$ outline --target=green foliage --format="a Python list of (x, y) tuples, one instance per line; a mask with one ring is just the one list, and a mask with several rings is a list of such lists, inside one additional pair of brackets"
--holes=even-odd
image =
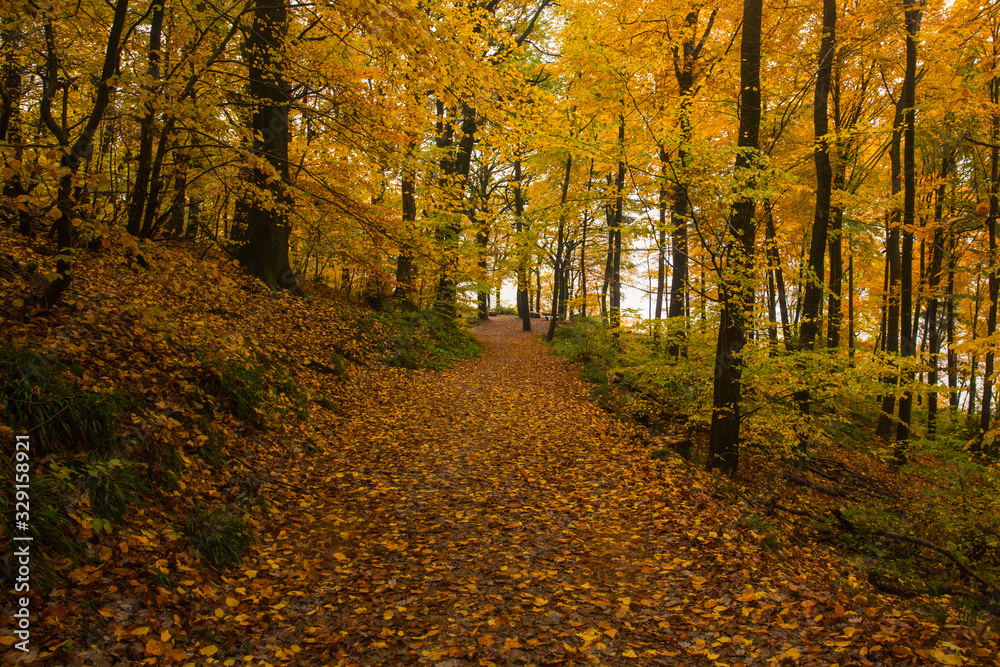
[(238, 510), (226, 505), (222, 505), (211, 509), (199, 511), (182, 521), (179, 527), (181, 533), (188, 537), (190, 544), (210, 563), (217, 568), (224, 569), (240, 563), (244, 555), (253, 543), (255, 538), (253, 527)]
[(341, 411), (340, 406), (329, 397), (327, 396), (320, 396), (316, 401), (320, 406), (329, 411), (335, 414), (340, 414)]
[(202, 362), (209, 374), (203, 381), (204, 389), (222, 401), (229, 411), (235, 416), (258, 428), (264, 428), (269, 413), (286, 414), (290, 412), (303, 421), (308, 419), (308, 396), (283, 365), (274, 362), (261, 355), (256, 359), (230, 357), (201, 353)]
[(479, 356), (482, 350), (481, 344), (465, 323), (451, 319), (431, 310), (416, 311), (396, 311), (383, 315), (383, 323), (387, 325), (392, 333), (386, 340), (382, 350), (382, 355), (388, 365), (411, 369), (425, 368), (440, 369), (448, 367), (457, 361)]
[(581, 376), (587, 381), (599, 385), (607, 385), (609, 373), (619, 355), (608, 332), (602, 321), (591, 318), (582, 318), (571, 325), (557, 328), (552, 342), (553, 348), (557, 354), (582, 364)]
[(212, 374), (207, 383), (206, 389), (216, 396), (223, 400), (233, 415), (247, 421), (255, 421), (258, 417), (257, 411), (267, 396), (267, 386), (265, 380), (265, 368), (261, 365), (245, 359), (209, 357), (205, 362)]
[(215, 469), (223, 469), (227, 460), (223, 449), (222, 434), (220, 430), (215, 427), (211, 427), (201, 443), (198, 450), (200, 455)]
[(140, 487), (140, 479), (139, 466), (135, 463), (117, 458), (88, 462), (84, 467), (84, 483), (90, 498), (90, 504), (95, 517), (119, 526), (123, 521), (123, 517), (128, 506), (134, 502)]
[(121, 418), (135, 406), (134, 398), (126, 394), (93, 391), (81, 389), (59, 372), (65, 365), (53, 357), (40, 354), (21, 347), (2, 345), (0, 351), (0, 397), (3, 402), (3, 413), (9, 423), (21, 432), (30, 433), (38, 451), (107, 451), (119, 429)]
[[(45, 590), (56, 584), (56, 575), (53, 565), (59, 558), (77, 558), (81, 552), (80, 544), (73, 538), (73, 525), (65, 509), (66, 497), (73, 491), (68, 481), (70, 474), (62, 465), (52, 462), (48, 470), (37, 465), (32, 472), (30, 479), (30, 514), (29, 529), (33, 538), (32, 552), (41, 555), (40, 559), (32, 561), (32, 576)], [(14, 494), (2, 493), (0, 497), (0, 524), (7, 539), (14, 534), (15, 504)], [(7, 480), (14, 480), (13, 453), (9, 448), (0, 459), (0, 475)], [(0, 558), (0, 562), (13, 566), (13, 552), (9, 549)], [(13, 586), (13, 581), (3, 587), (9, 591)]]

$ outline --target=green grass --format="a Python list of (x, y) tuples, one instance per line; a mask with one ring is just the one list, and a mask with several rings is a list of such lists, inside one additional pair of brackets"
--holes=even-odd
[(418, 311), (394, 311), (383, 316), (391, 332), (382, 348), (382, 356), (387, 365), (410, 369), (428, 368), (441, 369), (449, 367), (456, 362), (481, 355), (482, 346), (468, 326), (430, 310)]
[(195, 548), (204, 559), (217, 568), (224, 569), (239, 564), (255, 540), (255, 534), (252, 526), (239, 511), (231, 507), (223, 505), (207, 510), (198, 511), (183, 520), (179, 526), (180, 532), (188, 538), (189, 544)]
[(26, 348), (6, 345), (0, 348), (0, 395), (4, 417), (17, 431), (31, 435), (36, 455), (61, 451), (110, 451), (114, 446), (121, 421), (137, 404), (133, 396), (123, 393), (95, 391), (80, 389), (65, 374), (73, 369), (54, 357), (37, 353)]

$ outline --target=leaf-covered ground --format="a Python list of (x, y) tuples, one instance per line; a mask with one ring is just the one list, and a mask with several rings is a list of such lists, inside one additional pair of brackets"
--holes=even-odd
[(500, 318), (477, 330), (486, 347), (483, 357), (442, 372), (370, 368), (349, 381), (343, 413), (315, 426), (323, 451), (270, 476), (273, 502), (281, 508), (256, 552), (243, 566), (210, 582), (188, 581), (192, 594), (166, 605), (174, 611), (130, 626), (184, 640), (169, 642), (180, 660), (316, 665), (587, 665), (761, 664), (775, 658), (801, 664), (990, 664), (995, 655), (994, 635), (957, 624), (945, 626), (897, 608), (900, 602), (871, 595), (852, 572), (807, 549), (787, 549), (778, 555), (763, 547), (734, 512), (713, 497), (710, 480), (676, 463), (651, 460), (632, 432), (592, 403), (574, 370), (552, 356), (511, 318)]
[[(776, 658), (803, 664), (989, 664), (995, 654), (993, 635), (917, 617), (865, 591), (853, 574), (810, 550), (792, 548), (777, 556), (759, 543), (713, 495), (708, 480), (673, 463), (650, 460), (631, 432), (588, 400), (588, 391), (574, 371), (552, 356), (511, 318), (499, 318), (477, 330), (486, 345), (484, 356), (443, 372), (372, 372), (357, 380), (355, 403), (325, 432), (326, 450), (284, 492), (290, 510), (287, 526), (268, 537), (252, 577), (235, 580), (218, 590), (217, 601), (232, 595), (239, 605), (222, 613), (246, 615), (240, 622), (262, 645), (231, 629), (224, 641), (237, 642), (230, 654), (301, 664), (384, 665), (705, 664), (754, 665)], [(210, 617), (213, 601), (198, 612)]]
[[(644, 434), (612, 417), (591, 400), (576, 368), (553, 356), (512, 317), (500, 317), (476, 329), (485, 346), (482, 356), (440, 372), (386, 367), (382, 326), (326, 300), (273, 299), (220, 263), (183, 264), (176, 255), (146, 252), (152, 271), (132, 269), (128, 254), (91, 257), (70, 302), (51, 314), (32, 314), (9, 298), (25, 288), (15, 277), (2, 284), (9, 339), (83, 365), (80, 386), (128, 386), (144, 409), (133, 416), (128, 438), (175, 443), (184, 464), (177, 484), (154, 493), (111, 532), (95, 531), (85, 496), (66, 506), (84, 555), (55, 565), (60, 581), (48, 595), (33, 597), (33, 659), (36, 664), (317, 665), (760, 665), (769, 661), (807, 665), (996, 664), (996, 636), (988, 624), (923, 616), (900, 600), (873, 594), (861, 574), (820, 547), (786, 546), (776, 554), (747, 523), (743, 512), (716, 493), (717, 481), (677, 460), (651, 460)], [(284, 360), (305, 398), (308, 420), (296, 419), (292, 407), (259, 430), (220, 412), (207, 424), (192, 385), (205, 371), (205, 349)], [(259, 540), (240, 566), (219, 570), (208, 566), (177, 528), (179, 518), (216, 503), (237, 504), (257, 491), (269, 506), (253, 515)], [(201, 456), (211, 427), (220, 435), (227, 462), (213, 465)], [(346, 379), (330, 373), (332, 347), (351, 361)], [(23, 657), (11, 649), (9, 616), (2, 618), (4, 663)]]

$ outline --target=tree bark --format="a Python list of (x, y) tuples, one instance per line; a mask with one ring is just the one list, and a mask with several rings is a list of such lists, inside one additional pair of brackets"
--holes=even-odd
[[(517, 272), (517, 309), (518, 315), (522, 320), (522, 331), (531, 332), (530, 312), (531, 307), (528, 289), (528, 274), (527, 257), (525, 248), (521, 246)], [(523, 214), (524, 204), (522, 194), (522, 173), (521, 161), (519, 157), (514, 163), (514, 194), (516, 234), (520, 237), (526, 231), (523, 222)]]
[[(836, 41), (836, 0), (824, 0), (821, 29), (822, 33), (815, 89), (813, 113), (815, 145), (814, 158), (817, 181), (814, 212), (800, 332), (799, 346), (800, 352), (812, 350), (820, 330), (820, 310), (822, 302), (824, 283), (824, 259), (827, 249), (827, 240), (830, 216), (833, 175), (830, 158), (828, 107), (832, 68)], [(808, 416), (810, 409), (810, 392), (808, 386), (795, 393), (795, 399), (801, 411)], [(800, 458), (806, 454), (805, 434), (800, 434), (797, 453)]]
[(625, 172), (626, 172), (625, 155), (625, 124), (624, 113), (619, 113), (618, 144), (619, 155), (615, 185), (616, 200), (613, 223), (611, 234), (613, 241), (611, 245), (611, 270), (609, 316), (609, 323), (612, 333), (612, 338), (617, 344), (619, 340), (621, 297), (621, 229), (623, 221)]
[[(127, 16), (128, 0), (117, 0), (114, 7), (114, 16), (109, 34), (101, 73), (97, 84), (94, 103), (83, 129), (70, 149), (63, 154), (60, 164), (65, 172), (60, 179), (56, 199), (56, 209), (60, 216), (55, 222), (57, 244), (59, 248), (56, 271), (57, 276), (46, 288), (41, 299), (42, 305), (47, 308), (55, 304), (71, 283), (72, 279), (70, 258), (73, 252), (73, 222), (76, 202), (73, 196), (73, 180), (80, 166), (90, 155), (93, 145), (93, 138), (109, 104), (113, 87), (112, 82), (117, 73), (123, 46), (122, 39)], [(54, 84), (56, 61), (52, 23), (50, 18), (45, 27), (49, 56), (47, 76)], [(44, 121), (64, 143), (67, 133), (56, 125), (50, 111), (43, 103), (41, 111)]]
[[(756, 200), (744, 194), (734, 202), (726, 230), (729, 263), (728, 273), (720, 283), (721, 313), (716, 352), (713, 405), (707, 468), (720, 470), (729, 475), (734, 475), (738, 469), (741, 413), (742, 350), (746, 341), (746, 312), (753, 298), (748, 274), (752, 260), (755, 232), (753, 221)], [(748, 188), (757, 180), (751, 171), (756, 168), (761, 114), (760, 63), (762, 0), (744, 0), (741, 51), (739, 151), (735, 161), (736, 172), (748, 173)]]
[(936, 433), (938, 402), (937, 388), (938, 380), (940, 341), (938, 322), (938, 308), (939, 304), (938, 293), (944, 256), (945, 230), (943, 226), (943, 215), (945, 188), (944, 180), (949, 172), (952, 158), (950, 154), (942, 156), (942, 162), (939, 177), (942, 181), (936, 192), (935, 211), (935, 227), (933, 238), (930, 263), (927, 277), (929, 297), (926, 312), (926, 326), (929, 350), (929, 358), (930, 370), (928, 374), (928, 380), (931, 390), (928, 396), (927, 413), (927, 438), (933, 439)]
[(165, 0), (154, 3), (149, 30), (147, 76), (150, 82), (144, 87), (147, 98), (144, 104), (145, 112), (140, 123), (139, 146), (136, 164), (136, 173), (129, 204), (127, 230), (132, 235), (139, 236), (141, 232), (152, 167), (153, 145), (156, 132), (156, 106), (153, 100), (157, 93), (160, 75), (161, 41)]
[[(903, 217), (903, 237), (901, 259), (900, 315), (902, 328), (900, 342), (902, 357), (913, 357), (916, 352), (912, 297), (912, 251), (915, 222), (916, 167), (915, 158), (915, 101), (917, 49), (916, 41), (921, 15), (915, 0), (904, 0), (905, 25), (907, 34), (906, 41), (906, 65), (901, 98), (904, 109), (904, 121), (903, 192), (904, 196)], [(900, 465), (905, 463), (910, 431), (912, 400), (912, 391), (906, 390), (899, 400), (899, 419), (894, 450), (895, 462)], [(913, 372), (906, 372), (903, 381), (913, 381)]]
[[(899, 288), (901, 276), (900, 263), (900, 211), (896, 208), (887, 216), (886, 241), (887, 284), (888, 288), (884, 303), (886, 327), (883, 347), (891, 364), (895, 364), (895, 356), (899, 353), (900, 333), (900, 317)], [(902, 95), (896, 105), (893, 123), (893, 131), (889, 150), (891, 170), (891, 192), (894, 197), (902, 190), (901, 148), (903, 128), (903, 102)], [(881, 398), (881, 411), (875, 435), (887, 441), (891, 435), (895, 409), (895, 394), (887, 393)], [(895, 385), (896, 375), (887, 373), (884, 380), (887, 385)]]
[[(18, 57), (22, 47), (23, 34), (20, 25), (15, 22), (8, 24), (6, 19), (2, 31), (3, 66), (0, 70), (0, 95), (2, 95), (2, 109), (0, 109), (0, 141), (14, 148), (13, 158), (19, 163), (23, 154), (21, 112), (23, 79), (22, 68)], [(13, 210), (8, 209), (13, 219), (15, 209), (19, 234), (31, 238), (34, 233), (33, 218), (26, 203), (28, 191), (22, 180), (21, 164), (11, 164), (8, 156), (5, 160), (5, 166), (14, 174), (4, 179), (3, 194), (6, 201), (14, 203)]]
[(289, 180), (288, 150), (290, 141), (289, 122), (290, 86), (283, 73), (287, 66), (284, 45), (289, 26), (288, 7), (285, 0), (256, 0), (252, 27), (246, 36), (245, 49), (249, 78), (248, 93), (254, 105), (249, 129), (253, 137), (252, 154), (267, 163), (266, 167), (258, 161), (248, 171), (248, 181), (251, 189), (237, 204), (243, 224), (235, 254), (241, 265), (251, 274), (259, 278), (274, 291), (281, 289), (302, 293), (289, 264), (290, 211), (292, 199), (287, 187)]
[(560, 208), (557, 237), (557, 246), (554, 260), (552, 309), (550, 322), (546, 337), (547, 342), (553, 339), (558, 320), (561, 314), (559, 305), (561, 296), (565, 291), (566, 274), (563, 255), (565, 243), (564, 236), (566, 215), (565, 210), (572, 167), (572, 153), (567, 158), (561, 191)]

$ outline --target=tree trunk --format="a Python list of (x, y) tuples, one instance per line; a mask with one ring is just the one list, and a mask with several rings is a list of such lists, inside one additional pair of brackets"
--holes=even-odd
[(611, 295), (609, 307), (609, 325), (612, 331), (612, 336), (617, 345), (619, 339), (621, 296), (621, 229), (623, 220), (625, 174), (626, 170), (625, 157), (625, 123), (624, 114), (620, 112), (619, 119), (618, 144), (619, 155), (617, 173), (615, 184), (616, 199), (612, 231), (613, 242), (611, 246)]
[[(659, 147), (660, 167), (660, 175), (658, 207), (659, 221), (657, 232), (657, 279), (655, 308), (653, 317), (657, 320), (661, 320), (666, 278), (666, 257), (667, 239), (666, 220), (668, 205), (667, 172), (666, 151), (662, 143)], [(657, 337), (660, 330), (655, 328)]]
[(150, 82), (144, 87), (148, 98), (144, 104), (145, 112), (140, 123), (139, 144), (136, 166), (136, 175), (129, 204), (127, 232), (135, 236), (140, 235), (148, 191), (152, 166), (153, 146), (156, 130), (156, 106), (153, 100), (157, 93), (160, 75), (161, 41), (165, 0), (154, 5), (149, 30), (147, 76)]
[(926, 313), (926, 325), (929, 350), (930, 370), (928, 374), (928, 380), (931, 390), (928, 396), (927, 437), (931, 439), (935, 438), (938, 407), (938, 397), (937, 393), (940, 345), (938, 321), (938, 294), (944, 255), (945, 231), (943, 227), (943, 214), (946, 186), (943, 180), (947, 177), (951, 164), (951, 155), (947, 154), (942, 157), (940, 176), (942, 182), (937, 189), (935, 207), (935, 227), (931, 252), (931, 259), (927, 277), (929, 297)]
[(952, 223), (950, 222), (947, 236), (948, 242), (948, 277), (945, 295), (946, 328), (947, 367), (949, 394), (949, 407), (952, 412), (957, 412), (959, 408), (958, 377), (958, 356), (954, 348), (955, 338), (955, 301), (954, 297), (956, 262), (957, 255), (955, 234)]
[(459, 260), (458, 256), (462, 214), (467, 212), (465, 208), (465, 195), (478, 123), (476, 111), (466, 103), (461, 105), (461, 115), (460, 138), (454, 155), (442, 159), (442, 186), (453, 188), (452, 200), (446, 212), (446, 221), (439, 231), (439, 240), (443, 257), (442, 268), (436, 293), (435, 309), (447, 317), (454, 318), (457, 313), (457, 293), (456, 276)]
[[(897, 208), (887, 217), (886, 240), (886, 253), (888, 289), (885, 299), (885, 309), (886, 331), (883, 346), (891, 364), (896, 364), (894, 357), (899, 353), (900, 333), (900, 305), (899, 301), (900, 269), (900, 212)], [(891, 190), (894, 197), (902, 190), (902, 181), (901, 148), (903, 124), (903, 102), (901, 96), (895, 108), (892, 137), (890, 142)], [(887, 393), (882, 397), (880, 418), (876, 430), (876, 436), (884, 440), (890, 440), (895, 409), (895, 394)], [(884, 379), (886, 384), (893, 385), (897, 382), (896, 374), (887, 374)]]
[(516, 303), (518, 316), (522, 319), (522, 331), (531, 332), (530, 316), (531, 306), (528, 288), (529, 277), (528, 273), (526, 249), (521, 235), (526, 231), (523, 222), (523, 210), (524, 206), (521, 186), (522, 180), (521, 161), (519, 157), (513, 164), (514, 178), (515, 231), (518, 235), (520, 256), (518, 261), (517, 278), (517, 296)]
[(248, 93), (254, 104), (250, 127), (254, 139), (252, 149), (254, 155), (265, 160), (267, 168), (258, 163), (248, 170), (248, 181), (252, 191), (237, 202), (241, 217), (245, 224), (235, 254), (241, 265), (251, 274), (259, 278), (273, 290), (284, 289), (297, 293), (302, 293), (289, 264), (289, 215), (292, 199), (287, 187), (289, 179), (288, 150), (290, 138), (289, 123), (290, 87), (283, 74), (287, 67), (284, 47), (289, 25), (287, 0), (256, 0), (253, 25), (246, 37), (245, 48), (249, 78)]
[[(901, 354), (904, 358), (914, 356), (916, 349), (913, 326), (912, 283), (912, 251), (915, 220), (916, 169), (915, 158), (915, 99), (917, 51), (916, 38), (920, 23), (921, 13), (916, 4), (916, 0), (904, 0), (906, 35), (906, 67), (901, 98), (904, 109), (904, 157), (903, 171), (904, 177), (903, 238), (901, 260), (900, 314), (902, 327), (901, 334)], [(906, 390), (899, 400), (899, 415), (894, 452), (895, 462), (900, 465), (905, 463), (910, 431), (912, 400), (912, 391)], [(913, 381), (913, 372), (906, 372), (903, 381)]]
[[(799, 349), (804, 351), (813, 349), (820, 327), (819, 313), (822, 300), (824, 284), (824, 258), (826, 253), (833, 177), (830, 158), (828, 110), (828, 101), (836, 38), (836, 0), (824, 0), (821, 30), (821, 44), (819, 52), (813, 111), (815, 146), (814, 157), (817, 185), (811, 238), (800, 332)], [(810, 410), (810, 393), (808, 387), (796, 393), (795, 399), (803, 413), (808, 415)], [(804, 439), (800, 438), (800, 456), (805, 454)]]
[[(726, 230), (729, 266), (720, 283), (721, 314), (716, 352), (715, 373), (713, 388), (713, 406), (707, 467), (734, 475), (738, 469), (741, 411), (742, 350), (746, 342), (745, 315), (753, 297), (748, 274), (752, 261), (755, 232), (753, 221), (756, 200), (743, 193), (733, 204)], [(760, 60), (762, 0), (744, 0), (741, 51), (739, 148), (735, 162), (736, 170), (746, 172), (756, 169), (761, 111)], [(756, 178), (750, 173), (747, 187), (752, 188)]]
[(560, 297), (565, 291), (565, 280), (566, 280), (563, 255), (565, 242), (564, 233), (566, 216), (565, 207), (568, 195), (568, 188), (571, 176), (572, 164), (572, 153), (567, 158), (561, 191), (560, 210), (557, 237), (557, 246), (554, 260), (552, 309), (550, 322), (546, 337), (547, 342), (553, 339), (558, 320), (561, 316), (559, 305)]
[[(97, 86), (93, 106), (82, 131), (70, 149), (63, 154), (60, 164), (64, 172), (59, 182), (56, 199), (56, 209), (60, 215), (55, 221), (56, 239), (59, 249), (56, 269), (57, 277), (47, 287), (42, 296), (42, 305), (47, 308), (55, 304), (72, 282), (70, 258), (73, 252), (73, 221), (76, 202), (73, 196), (73, 179), (81, 164), (90, 156), (94, 137), (109, 103), (113, 87), (112, 82), (117, 73), (123, 46), (122, 39), (127, 16), (128, 0), (117, 0), (114, 7), (114, 15), (108, 38), (102, 69)], [(45, 27), (49, 56), (47, 76), (53, 83), (57, 74), (53, 27), (50, 18)], [(62, 137), (60, 144), (66, 140), (65, 133), (55, 124), (50, 108), (40, 110), (44, 120), (56, 136)], [(48, 98), (51, 104), (51, 93)]]
[[(997, 193), (1000, 188), (1000, 146), (1000, 116), (995, 111), (991, 117), (991, 159), (989, 213), (986, 220), (989, 242), (990, 271), (988, 285), (990, 302), (987, 323), (987, 338), (991, 339), (996, 332), (998, 300), (1000, 289), (1000, 278), (998, 274), (997, 257), (996, 224), (1000, 210)], [(994, 346), (989, 344), (986, 351), (982, 398), (980, 406), (980, 436), (976, 443), (976, 451), (983, 452), (985, 447), (984, 441), (991, 427), (993, 392), (993, 376), (995, 359)], [(1000, 78), (994, 77), (989, 84), (990, 99), (994, 106), (1000, 103)]]
[[(412, 249), (405, 240), (401, 245), (397, 259), (395, 275), (396, 288), (393, 295), (404, 303), (412, 304), (412, 299), (414, 274)], [(406, 229), (404, 234), (409, 232), (416, 220), (417, 209), (416, 205), (414, 176), (412, 172), (405, 169), (401, 184), (402, 210), (403, 225)]]
[[(688, 264), (688, 221), (690, 214), (688, 163), (688, 148), (692, 132), (690, 116), (693, 98), (697, 63), (711, 31), (718, 10), (713, 10), (702, 35), (699, 40), (697, 33), (699, 10), (694, 8), (685, 16), (686, 32), (682, 45), (673, 47), (673, 62), (680, 100), (679, 124), (681, 131), (678, 153), (678, 163), (677, 178), (672, 189), (671, 229), (672, 261), (672, 276), (668, 316), (671, 322), (670, 331), (671, 342), (668, 351), (671, 356), (676, 357), (687, 354), (686, 334), (689, 269)], [(666, 157), (661, 154), (661, 162)]]
[[(16, 23), (3, 25), (2, 32), (3, 64), (0, 70), (0, 94), (2, 94), (2, 109), (0, 109), (0, 141), (14, 148), (13, 158), (19, 163), (23, 155), (21, 112), (22, 96), (22, 68), (18, 56), (22, 49), (23, 34), (20, 25)], [(17, 211), (18, 230), (23, 236), (32, 237), (34, 233), (33, 218), (25, 201), (29, 193), (21, 179), (22, 169), (20, 164), (11, 164), (8, 156), (5, 160), (5, 166), (13, 174), (4, 179), (3, 194), (6, 201), (14, 203), (13, 209)], [(5, 206), (13, 216), (13, 210)]]
[(783, 276), (778, 249), (776, 243), (776, 231), (770, 205), (766, 205), (765, 235), (766, 251), (773, 276), (776, 290), (776, 295), (782, 330), (783, 341), (786, 351), (791, 351), (793, 344), (787, 304), (786, 288)]

